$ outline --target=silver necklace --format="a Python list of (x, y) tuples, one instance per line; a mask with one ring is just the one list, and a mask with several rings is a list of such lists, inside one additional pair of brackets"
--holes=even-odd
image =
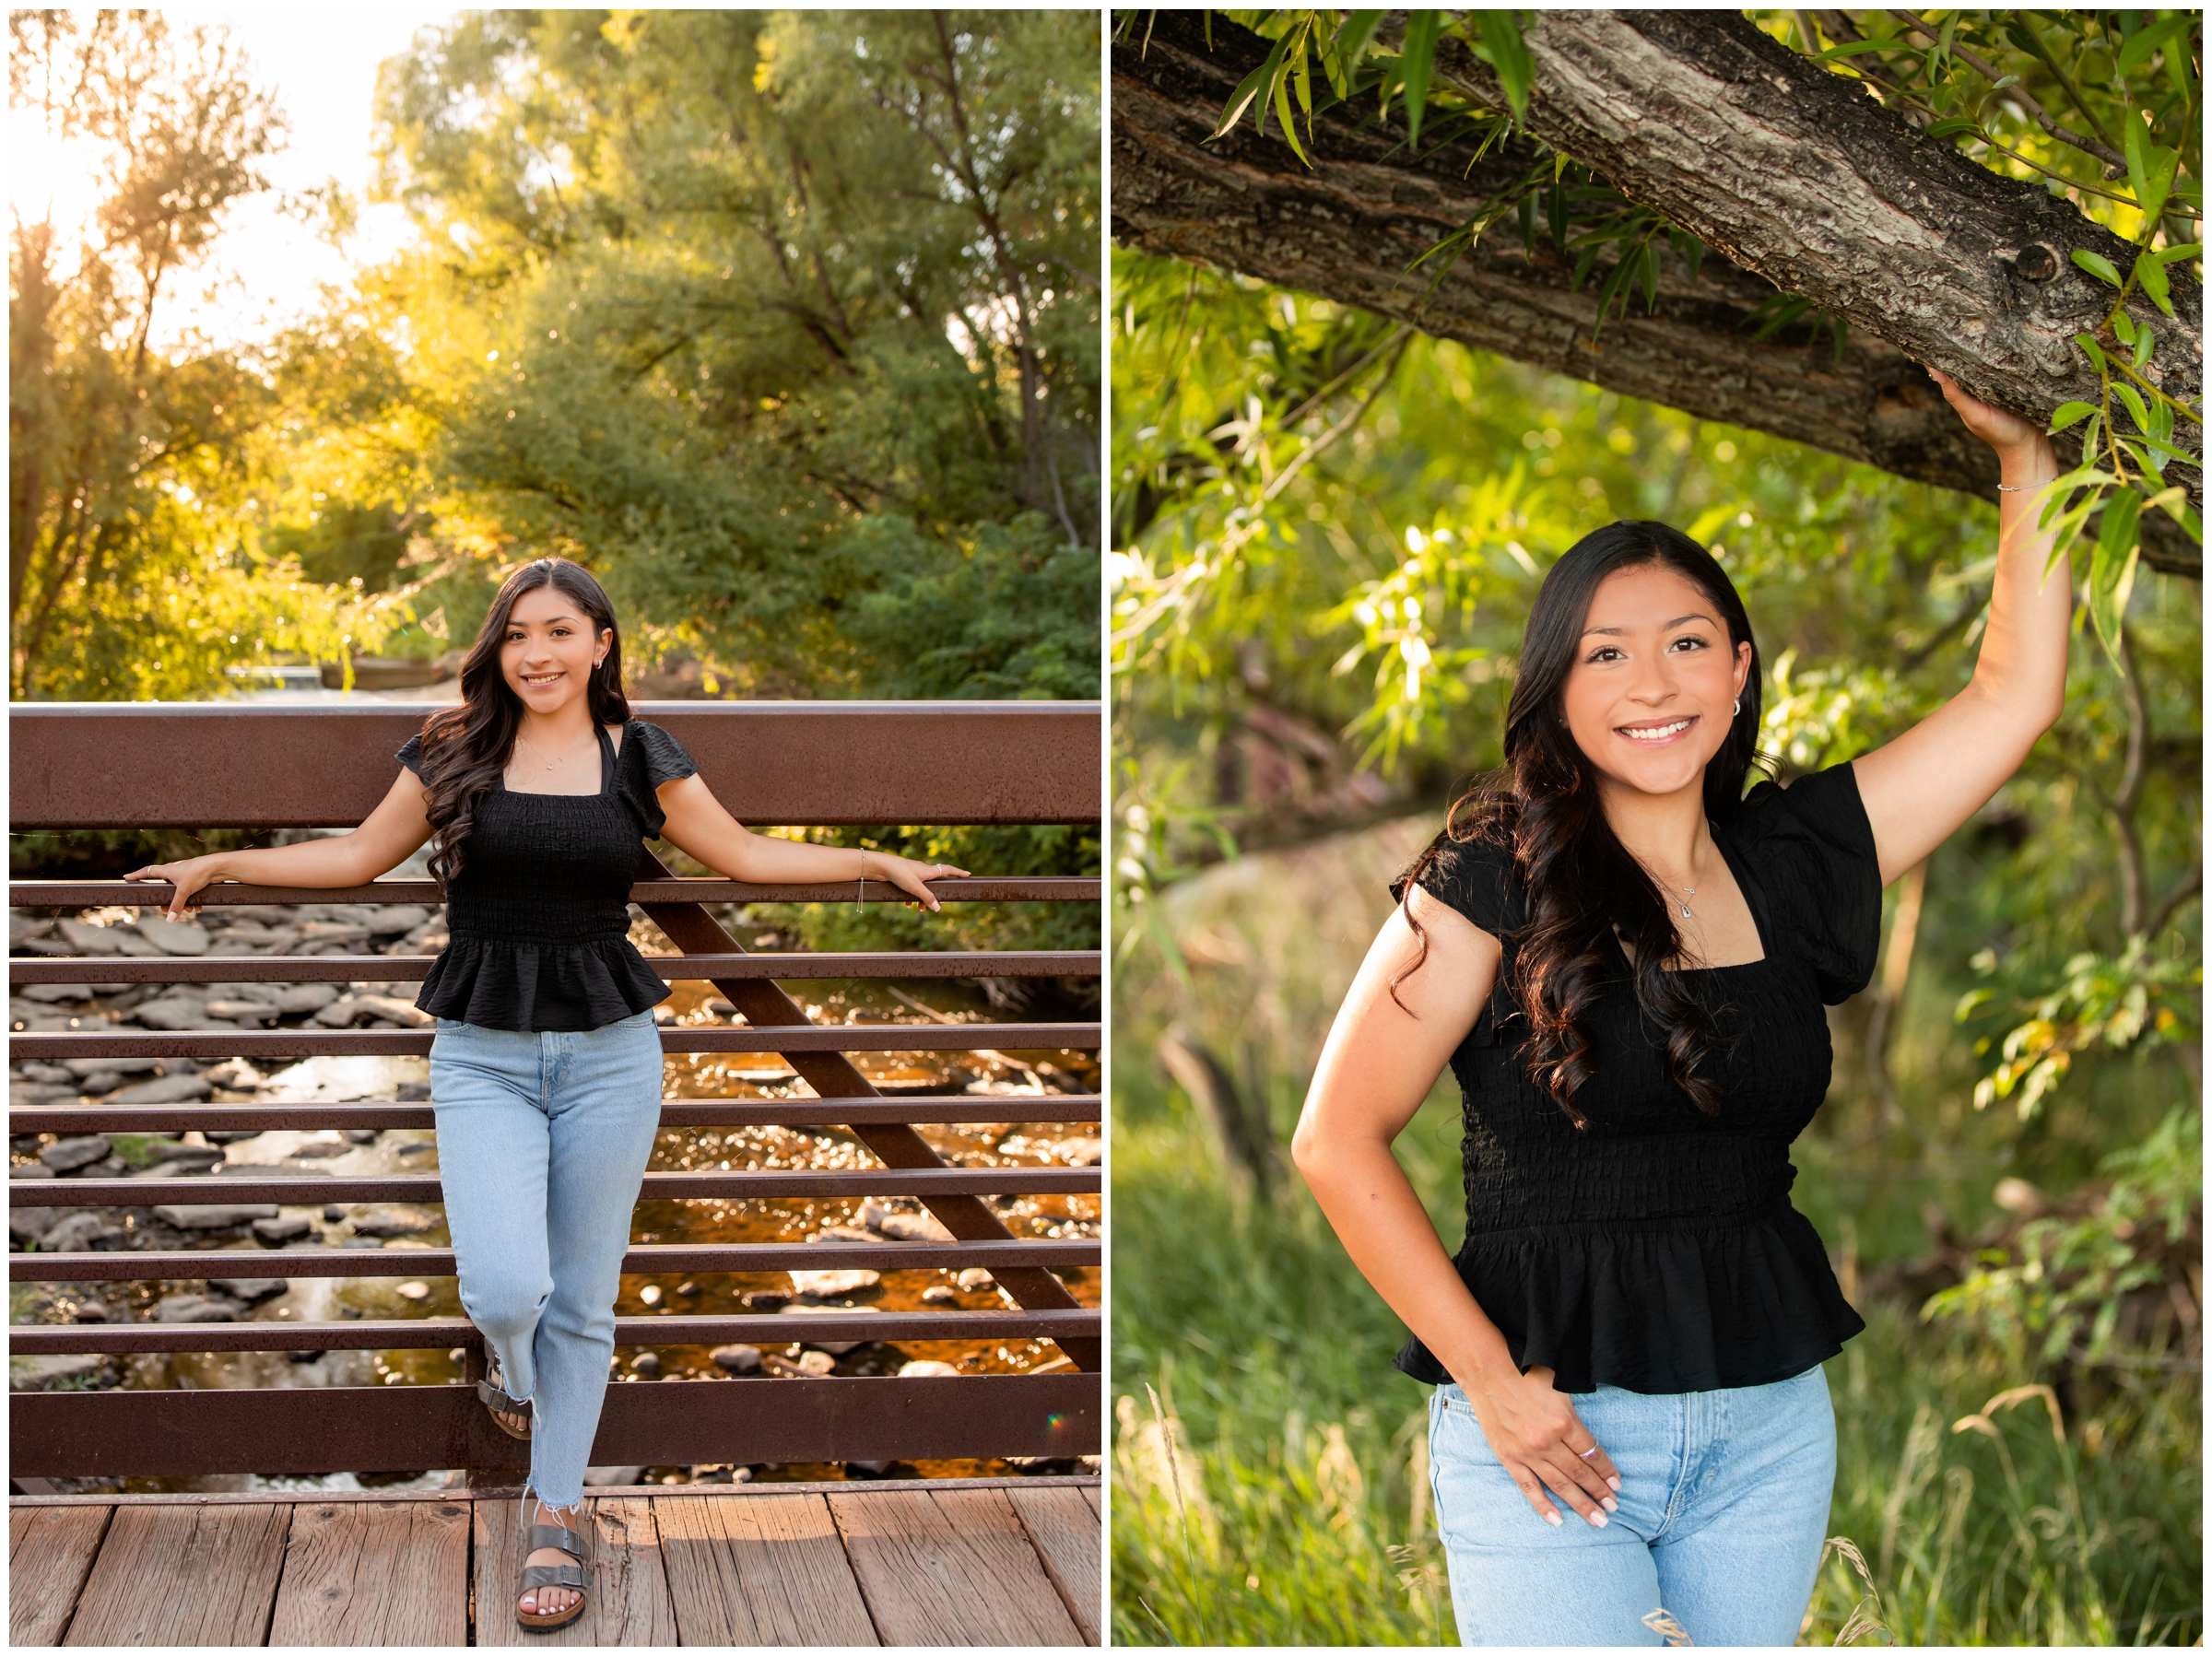
[(1685, 900), (1679, 906), (1679, 910), (1682, 918), (1692, 918), (1692, 912), (1688, 904), (1687, 898), (1695, 897), (1697, 888), (1692, 887), (1679, 888), (1684, 892)]
[[(581, 748), (593, 738), (588, 736), (547, 763), (546, 769), (551, 770), (568, 757)], [(518, 731), (516, 739), (537, 754), (540, 758), (544, 758), (544, 750), (520, 734)]]

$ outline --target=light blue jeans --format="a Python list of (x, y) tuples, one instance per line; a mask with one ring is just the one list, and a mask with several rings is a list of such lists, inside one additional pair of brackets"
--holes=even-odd
[(430, 1055), (430, 1079), (445, 1211), (455, 1252), (463, 1307), (497, 1352), (508, 1393), (533, 1404), (530, 1486), (546, 1503), (564, 1507), (576, 1503), (602, 1407), (613, 1349), (614, 1305), (633, 1210), (658, 1125), (665, 1072), (660, 1038), (649, 1010), (592, 1031), (534, 1033), (498, 1030), (440, 1018)]
[(1662, 1608), (1697, 1646), (1794, 1645), (1810, 1599), (1826, 1538), (1836, 1459), (1834, 1420), (1823, 1369), (1817, 1366), (1787, 1380), (1752, 1387), (1652, 1396), (1608, 1386), (1571, 1396), (1577, 1415), (1619, 1469), (1618, 1509), (1600, 1530), (1554, 1497), (1563, 1522), (1556, 1529), (1539, 1517), (1496, 1457), (1458, 1384), (1440, 1385), (1430, 1400), (1431, 1482), (1461, 1640), (1466, 1645), (1655, 1646), (1665, 1640), (1642, 1618)]

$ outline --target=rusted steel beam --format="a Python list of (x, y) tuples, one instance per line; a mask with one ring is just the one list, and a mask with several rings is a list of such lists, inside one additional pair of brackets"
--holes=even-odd
[[(1098, 1168), (1006, 1167), (980, 1169), (947, 1167), (940, 1163), (931, 1168), (850, 1171), (799, 1169), (761, 1172), (647, 1172), (639, 1200), (735, 1200), (902, 1194), (922, 1198), (1001, 1194), (1089, 1194), (1101, 1189)], [(437, 1174), (344, 1178), (306, 1174), (289, 1177), (209, 1175), (177, 1178), (11, 1180), (10, 1206), (290, 1204), (442, 1201)]]
[[(1066, 1374), (661, 1382), (610, 1386), (590, 1457), (593, 1464), (674, 1464), (987, 1458), (1003, 1455), (1068, 1457), (1100, 1452), (1105, 1411), (1098, 1375)], [(468, 1466), (525, 1470), (528, 1447), (501, 1435), (466, 1386), (18, 1393), (10, 1399), (9, 1462), (15, 1476), (186, 1476), (232, 1473), (283, 1474), (428, 1470)]]
[[(876, 1100), (665, 1098), (660, 1121), (664, 1128), (711, 1126), (836, 1127), (852, 1123), (1100, 1122), (1102, 1098), (1097, 1094), (918, 1096)], [(262, 1104), (194, 1104), (137, 1108), (115, 1107), (25, 1106), (8, 1111), (10, 1133), (66, 1133), (346, 1129), (429, 1129), (435, 1126), (433, 1107), (428, 1103), (353, 1103), (338, 1105), (275, 1101)]]
[[(977, 1341), (986, 1343), (1070, 1336), (1098, 1337), (1101, 1321), (1098, 1310), (1078, 1310), (859, 1312), (825, 1309), (801, 1316), (769, 1314), (616, 1318), (614, 1339), (618, 1345), (677, 1346), (741, 1342), (770, 1346), (817, 1342)], [(318, 1322), (261, 1321), (173, 1324), (14, 1326), (8, 1330), (10, 1351), (16, 1355), (166, 1353), (357, 1349), (437, 1349), (461, 1345), (477, 1333), (465, 1318)]]
[[(1100, 951), (946, 952), (672, 956), (645, 955), (645, 963), (665, 981), (706, 981), (717, 976), (789, 981), (816, 980), (888, 981), (937, 979), (1058, 977), (1087, 978), (1100, 976)], [(8, 979), (15, 984), (47, 983), (421, 981), (439, 956), (371, 956), (37, 958), (18, 957), (8, 959)]]
[[(719, 799), (741, 821), (756, 825), (1038, 823), (1097, 824), (1102, 815), (1102, 707), (1095, 701), (757, 702), (632, 702), (635, 713), (664, 727), (692, 754)], [(399, 772), (392, 756), (435, 707), (380, 701), (370, 705), (28, 703), (10, 704), (10, 821), (15, 828), (350, 826), (369, 816)]]
[[(666, 1025), (659, 1030), (664, 1052), (824, 1052), (828, 1051), (1031, 1051), (1096, 1050), (1100, 1044), (1100, 1024), (900, 1024), (763, 1028)], [(9, 1034), (9, 1055), (16, 1061), (81, 1057), (298, 1058), (317, 1055), (429, 1055), (435, 1032), (430, 1030), (288, 1029), (267, 1031), (88, 1033), (80, 1031)]]
[[(678, 948), (688, 954), (747, 952), (702, 904), (693, 903), (643, 903), (647, 915)], [(805, 1010), (771, 981), (730, 978), (713, 981), (749, 1025), (766, 1031), (812, 1028)], [(877, 1089), (842, 1053), (794, 1046), (786, 1051), (787, 1060), (815, 1092), (823, 1097), (877, 1098)], [(888, 1167), (918, 1169), (941, 1169), (944, 1161), (912, 1125), (853, 1123), (853, 1134)], [(958, 1239), (1003, 1239), (1012, 1234), (995, 1214), (975, 1196), (946, 1193), (923, 1198), (934, 1216)], [(1007, 1294), (1025, 1309), (1071, 1309), (1077, 1302), (1049, 1271), (1011, 1267), (998, 1279)], [(1102, 1343), (1089, 1338), (1062, 1343), (1062, 1351), (1082, 1369), (1094, 1370), (1102, 1367)], [(667, 872), (649, 850), (641, 865), (641, 873)]]
[[(909, 902), (909, 895), (887, 881), (839, 882), (832, 885), (759, 885), (723, 879), (671, 879), (634, 884), (629, 900), (752, 903), (807, 903), (823, 901), (826, 892), (834, 892), (839, 902), (853, 900), (856, 886), (862, 901)], [(369, 885), (347, 887), (268, 887), (225, 883), (203, 888), (196, 900), (206, 906), (292, 905), (316, 902), (437, 905), (445, 901), (441, 888), (432, 881), (381, 880)], [(11, 908), (165, 907), (173, 888), (166, 883), (110, 881), (53, 882), (25, 880), (9, 883)], [(988, 875), (933, 882), (931, 887), (946, 902), (1099, 901), (1103, 883), (1097, 878), (1070, 876), (1000, 877)]]
[[(916, 1242), (788, 1244), (632, 1244), (620, 1267), (625, 1274), (767, 1273), (797, 1270), (947, 1270), (955, 1267), (1023, 1265), (1065, 1270), (1098, 1266), (1102, 1261), (1102, 1243), (1089, 1240), (1018, 1240), (1002, 1242)], [(248, 1255), (237, 1250), (11, 1254), (8, 1280), (18, 1282), (201, 1280), (226, 1274), (300, 1278), (453, 1276), (456, 1260), (452, 1249), (352, 1250), (318, 1248), (267, 1251)]]

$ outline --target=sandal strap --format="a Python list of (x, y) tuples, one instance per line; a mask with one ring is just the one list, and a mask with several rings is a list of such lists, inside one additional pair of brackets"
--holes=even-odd
[(564, 1587), (582, 1591), (589, 1588), (589, 1573), (582, 1564), (566, 1563), (554, 1566), (525, 1566), (522, 1571), (520, 1584), (523, 1590), (544, 1587)]
[(554, 1547), (578, 1559), (582, 1559), (582, 1537), (577, 1532), (559, 1525), (535, 1523), (529, 1526), (529, 1543), (527, 1552)]
[(515, 1399), (488, 1380), (480, 1380), (475, 1383), (480, 1400), (489, 1408), (501, 1413), (518, 1413), (527, 1415), (533, 1414), (531, 1401)]

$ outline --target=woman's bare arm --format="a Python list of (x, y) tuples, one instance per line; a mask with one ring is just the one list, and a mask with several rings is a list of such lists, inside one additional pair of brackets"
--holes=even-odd
[(949, 864), (926, 864), (888, 852), (818, 845), (753, 834), (733, 817), (697, 774), (663, 783), (656, 793), (665, 815), (664, 837), (688, 854), (727, 878), (757, 884), (830, 884), (858, 881), (863, 875), (890, 881), (931, 911), (941, 906), (925, 882), (934, 877), (967, 877), (967, 871)]
[(1547, 1486), (1588, 1521), (1602, 1527), (1618, 1485), (1617, 1470), (1602, 1449), (1583, 1459), (1594, 1441), (1544, 1368), (1520, 1373), (1500, 1332), (1469, 1293), (1391, 1147), (1472, 1027), (1496, 980), (1501, 951), (1496, 939), (1416, 886), (1410, 899), (1428, 938), (1428, 959), (1391, 993), (1391, 983), (1418, 957), (1419, 945), (1402, 910), (1394, 911), (1368, 953), (1330, 1030), (1292, 1144), (1293, 1159), (1353, 1261), (1391, 1308), (1464, 1387), (1493, 1447), (1539, 1515), (1560, 1521), (1542, 1486)]
[(344, 835), (322, 837), (282, 847), (220, 852), (171, 863), (148, 865), (124, 876), (130, 881), (171, 881), (177, 887), (164, 911), (173, 922), (200, 906), (194, 898), (208, 885), (221, 881), (323, 888), (365, 885), (406, 860), (431, 837), (420, 779), (403, 769), (382, 801), (359, 828)]
[(1960, 693), (1900, 736), (1853, 761), (1854, 775), (1875, 839), (1885, 885), (1928, 855), (1994, 794), (2063, 711), (2072, 597), (2069, 571), (2064, 563), (2044, 572), (2053, 540), (2038, 523), (2041, 511), (2034, 493), (2059, 472), (2049, 439), (2026, 422), (1977, 402), (1939, 373), (1935, 376), (1969, 429), (1998, 452), (2006, 491), (2000, 494), (1999, 550), (1987, 621), (1973, 677)]

